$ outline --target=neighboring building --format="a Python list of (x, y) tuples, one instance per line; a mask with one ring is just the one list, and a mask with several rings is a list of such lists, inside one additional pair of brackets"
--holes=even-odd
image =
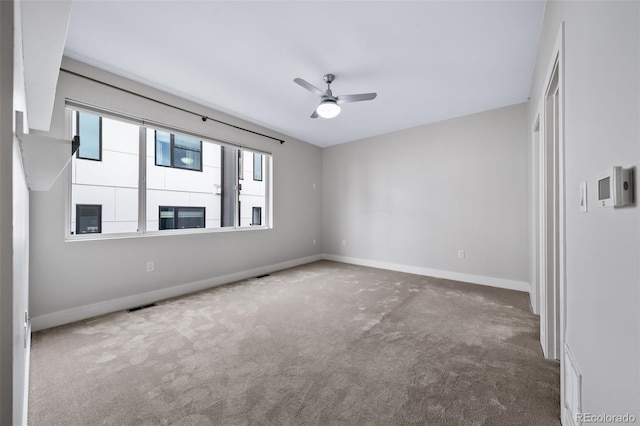
[[(72, 160), (70, 234), (111, 233), (135, 233), (139, 231), (139, 208), (145, 199), (146, 213), (144, 223), (147, 232), (171, 229), (202, 228), (219, 228), (225, 226), (266, 226), (266, 194), (267, 182), (266, 165), (267, 155), (244, 150), (157, 129), (146, 128), (142, 143), (139, 125), (125, 122), (84, 112), (74, 111), (72, 121), (73, 132), (80, 135), (80, 148)], [(143, 180), (140, 175), (140, 147), (143, 142), (146, 152), (146, 174)], [(146, 191), (139, 191), (140, 182), (146, 183)]]

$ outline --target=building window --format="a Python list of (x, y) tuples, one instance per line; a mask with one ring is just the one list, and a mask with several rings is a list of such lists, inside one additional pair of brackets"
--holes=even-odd
[(176, 229), (201, 228), (205, 228), (205, 207), (186, 207), (164, 206), (159, 206), (159, 230)]
[(155, 165), (161, 166), (192, 170), (202, 171), (202, 141), (181, 135), (155, 130)]
[(83, 112), (77, 111), (76, 114), (76, 133), (80, 138), (80, 145), (77, 152), (77, 158), (82, 159), (101, 161), (102, 159), (102, 117)]
[(262, 225), (262, 208), (260, 207), (253, 207), (252, 210), (252, 225)]
[(102, 205), (76, 204), (76, 234), (85, 234), (102, 233)]
[(263, 165), (262, 158), (262, 154), (253, 153), (253, 180), (256, 181), (261, 181), (263, 180), (262, 175), (262, 163)]

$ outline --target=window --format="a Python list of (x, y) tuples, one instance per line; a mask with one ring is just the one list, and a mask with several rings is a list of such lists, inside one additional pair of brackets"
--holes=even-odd
[(76, 133), (80, 138), (80, 145), (77, 151), (77, 158), (91, 160), (102, 161), (102, 118), (93, 114), (77, 111), (76, 114)]
[[(206, 229), (239, 228), (255, 226), (269, 226), (269, 183), (271, 158), (269, 154), (259, 154), (262, 181), (254, 181), (254, 152), (203, 138), (185, 135), (167, 129), (147, 127), (141, 122), (128, 117), (111, 118), (107, 113), (94, 113), (94, 128), (100, 128), (101, 161), (85, 161), (74, 156), (71, 161), (68, 235), (87, 234), (140, 234), (192, 228)], [(68, 115), (71, 119), (70, 128), (77, 132), (85, 128), (77, 123), (85, 120), (83, 113), (74, 110)], [(99, 226), (96, 231), (96, 210), (89, 211), (84, 215), (78, 214), (80, 206), (101, 206)], [(185, 170), (198, 170), (197, 174)], [(90, 216), (93, 224), (87, 225)]]
[(253, 180), (256, 181), (262, 181), (262, 155), (257, 153), (253, 153)]
[[(90, 234), (95, 233), (108, 234), (138, 232), (139, 160), (140, 131), (137, 125), (103, 116), (79, 112), (71, 116), (76, 121), (71, 128), (81, 132), (81, 147), (78, 152), (85, 148), (83, 154), (87, 154), (87, 129), (100, 129), (100, 138), (93, 141), (100, 140), (100, 161), (88, 161), (80, 157), (71, 159), (71, 222), (69, 227), (70, 233), (75, 229), (77, 234)], [(80, 231), (76, 207), (83, 205), (102, 205), (100, 231), (90, 232), (84, 228)], [(90, 127), (87, 122), (94, 123)]]
[(262, 218), (262, 213), (265, 209), (267, 205), (267, 187), (266, 182), (262, 180), (265, 176), (263, 173), (263, 165), (265, 162), (266, 155), (247, 150), (241, 150), (244, 166), (242, 170), (244, 174), (244, 180), (239, 190), (238, 205), (239, 227), (262, 226), (265, 222)]
[(202, 141), (186, 136), (155, 130), (155, 150), (156, 154), (155, 161), (155, 165), (192, 170), (202, 171)]
[(252, 210), (252, 225), (261, 225), (262, 223), (262, 208), (260, 207), (253, 207)]
[[(229, 195), (233, 197), (235, 188), (233, 181), (231, 188), (222, 187), (221, 168), (221, 145), (205, 140), (201, 141), (178, 134), (173, 134), (156, 129), (146, 129), (146, 146), (147, 150), (146, 169), (146, 220), (145, 227), (146, 231), (160, 231), (166, 229), (185, 229), (190, 227), (205, 228), (221, 228), (221, 204), (223, 196)], [(158, 165), (159, 149), (159, 142), (167, 155), (162, 154), (161, 159), (170, 159), (173, 151), (175, 157), (178, 150), (171, 149), (171, 142), (172, 138), (175, 145), (183, 146), (182, 141), (191, 139), (192, 146), (199, 148), (197, 164), (200, 173), (187, 172), (170, 167), (168, 162)], [(172, 225), (162, 219), (158, 213), (160, 208), (167, 206), (196, 207), (205, 209), (205, 215), (206, 219), (202, 225), (194, 226), (181, 226), (176, 222)], [(230, 226), (235, 226), (233, 220)], [(168, 217), (170, 213), (164, 213)]]
[(205, 207), (187, 207), (159, 206), (159, 230), (174, 229), (203, 228), (205, 227)]
[(102, 233), (102, 206), (100, 205), (76, 204), (76, 234), (83, 234)]

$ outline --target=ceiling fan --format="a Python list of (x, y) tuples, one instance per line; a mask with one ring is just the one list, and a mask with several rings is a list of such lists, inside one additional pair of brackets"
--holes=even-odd
[(345, 103), (372, 100), (376, 98), (377, 93), (371, 93), (357, 94), (334, 96), (329, 85), (335, 80), (335, 75), (331, 74), (324, 75), (324, 80), (327, 84), (327, 90), (323, 91), (303, 79), (299, 78), (294, 79), (294, 82), (321, 98), (321, 102), (311, 116), (311, 118), (316, 118), (319, 116), (327, 119), (336, 117), (340, 113), (341, 109), (340, 105)]

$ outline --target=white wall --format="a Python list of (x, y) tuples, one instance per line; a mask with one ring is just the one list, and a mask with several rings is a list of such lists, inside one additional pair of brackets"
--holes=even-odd
[[(116, 300), (134, 300), (136, 295), (174, 289), (181, 291), (177, 286), (190, 283), (198, 285), (235, 273), (317, 256), (321, 253), (321, 166), (322, 156), (320, 148), (289, 138), (284, 144), (211, 122), (203, 123), (201, 119), (61, 72), (50, 134), (65, 136), (64, 97), (124, 113), (157, 121), (174, 127), (191, 129), (199, 134), (232, 141), (273, 154), (273, 229), (250, 229), (241, 231), (138, 237), (119, 239), (65, 242), (65, 216), (70, 175), (64, 172), (49, 192), (31, 192), (31, 273), (30, 295), (34, 329), (55, 324), (62, 318), (69, 320), (109, 310), (120, 302), (107, 303)], [(273, 133), (251, 124), (74, 61), (65, 59), (62, 66), (170, 103), (262, 132)], [(155, 261), (155, 272), (146, 273), (146, 261)]]
[(25, 330), (25, 315), (28, 311), (29, 295), (29, 193), (22, 163), (18, 141), (14, 139), (13, 150), (13, 266), (14, 299), (13, 316), (13, 344), (14, 352), (13, 367), (14, 399), (13, 403), (14, 417), (14, 424), (26, 424), (26, 416), (27, 398), (26, 391), (28, 387), (28, 362), (30, 342), (30, 335), (29, 324)]
[[(323, 152), (324, 203), (323, 210), (324, 249), (327, 254), (376, 262), (388, 267), (404, 265), (451, 277), (527, 289), (527, 133), (526, 128), (527, 104), (513, 106), (383, 135), (327, 148)], [(458, 260), (458, 249), (465, 249), (466, 257)]]
[[(566, 226), (566, 341), (583, 376), (583, 412), (618, 414), (630, 413), (640, 418), (640, 243), (640, 211), (637, 206), (618, 209), (596, 207), (595, 201), (595, 176), (613, 165), (636, 167), (637, 186), (640, 153), (640, 2), (605, 2), (548, 2), (531, 93), (532, 105), (538, 105), (543, 89), (544, 78), (551, 61), (551, 52), (562, 22), (565, 21), (565, 84)], [(588, 184), (589, 213), (579, 213), (579, 183), (586, 180)], [(529, 119), (530, 129), (533, 124), (535, 109), (532, 108)]]

